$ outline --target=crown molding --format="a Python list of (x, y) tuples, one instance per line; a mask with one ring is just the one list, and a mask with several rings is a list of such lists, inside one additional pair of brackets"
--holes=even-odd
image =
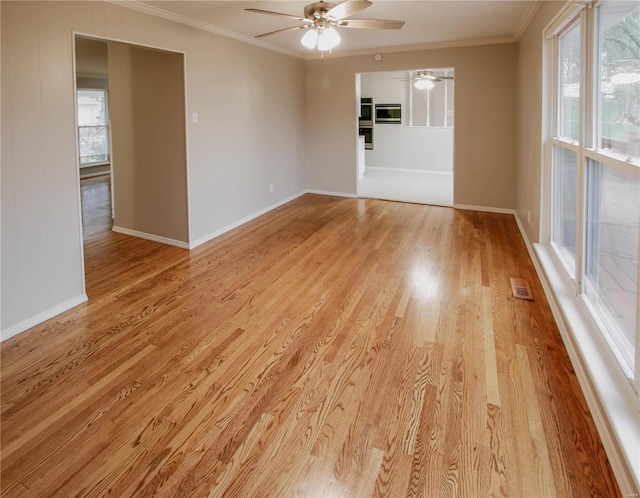
[[(334, 52), (329, 56), (325, 56), (325, 59), (356, 56), (369, 55), (378, 53), (382, 54), (408, 52), (428, 50), (466, 47), (488, 45), (514, 43), (517, 41), (513, 36), (502, 37), (479, 39), (464, 40), (411, 45), (393, 46)], [(318, 55), (305, 55), (304, 60), (320, 60), (319, 52)]]
[[(104, 0), (110, 3), (127, 8), (206, 31), (296, 58), (306, 60), (319, 60), (321, 56), (320, 52), (302, 53), (281, 47), (229, 30), (184, 16), (153, 6), (142, 3), (138, 0)], [(464, 47), (513, 43), (519, 41), (516, 36), (450, 41), (419, 44), (381, 47), (342, 51), (335, 51), (328, 57), (329, 59), (345, 57), (368, 55), (379, 53), (394, 53)], [(518, 27), (518, 33), (523, 32), (542, 2), (538, 0), (532, 0), (529, 5)]]
[(524, 33), (528, 27), (534, 16), (542, 4), (543, 2), (540, 0), (531, 0), (529, 3), (527, 8), (521, 19), (517, 29), (514, 36), (515, 40), (518, 41)]
[(253, 45), (300, 59), (304, 58), (300, 53), (281, 47), (266, 43), (260, 40), (204, 22), (195, 20), (160, 8), (141, 3), (139, 0), (104, 0), (110, 3), (126, 8), (186, 25), (222, 36)]

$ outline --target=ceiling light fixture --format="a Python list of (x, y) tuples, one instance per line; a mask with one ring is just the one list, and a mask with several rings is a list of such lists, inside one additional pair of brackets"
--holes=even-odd
[(307, 48), (311, 49), (315, 48), (318, 38), (318, 33), (315, 29), (311, 29), (302, 37), (301, 41), (302, 45)]
[(429, 90), (435, 87), (435, 83), (433, 81), (426, 79), (418, 79), (414, 84), (414, 86), (418, 89), (422, 90), (426, 89)]
[(250, 12), (293, 19), (303, 23), (293, 26), (257, 35), (256, 38), (260, 38), (286, 32), (302, 29), (308, 30), (301, 39), (302, 46), (311, 49), (317, 48), (321, 52), (324, 59), (324, 51), (330, 51), (340, 43), (340, 36), (335, 28), (376, 29), (394, 30), (401, 29), (405, 23), (404, 21), (379, 19), (352, 19), (351, 16), (371, 6), (372, 2), (368, 0), (346, 0), (335, 4), (329, 1), (317, 0), (313, 3), (304, 6), (303, 17), (286, 13), (254, 8), (244, 9)]
[(329, 27), (319, 33), (318, 37), (318, 41), (317, 48), (321, 51), (330, 50), (337, 46), (340, 43), (341, 39), (337, 31), (334, 27)]
[(336, 29), (327, 23), (319, 22), (324, 19), (318, 19), (302, 38), (301, 41), (302, 45), (310, 49), (316, 48), (322, 52), (331, 50), (340, 43), (341, 39)]

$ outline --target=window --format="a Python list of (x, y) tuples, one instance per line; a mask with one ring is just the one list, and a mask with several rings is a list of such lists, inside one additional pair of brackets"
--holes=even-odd
[(580, 53), (581, 49), (580, 36), (580, 23), (575, 23), (572, 27), (560, 36), (560, 67), (559, 69), (560, 81), (559, 115), (560, 113), (558, 132), (558, 136), (576, 141), (578, 141), (579, 135), (579, 121), (580, 75)]
[(640, 156), (640, 39), (640, 5), (636, 2), (605, 2), (598, 9), (598, 46), (599, 78), (597, 120), (597, 147), (601, 150), (631, 157), (638, 160)]
[(640, 229), (640, 178), (594, 160), (589, 159), (587, 169), (585, 268), (585, 295), (609, 333), (617, 354), (630, 366), (634, 364), (635, 339), (637, 324), (638, 256)]
[(406, 106), (409, 110), (405, 125), (413, 127), (453, 127), (454, 106), (453, 102), (454, 68), (436, 69), (410, 71), (406, 72), (407, 86), (405, 91), (406, 101)]
[(553, 220), (552, 237), (556, 250), (572, 278), (574, 277), (575, 269), (576, 234), (577, 179), (577, 154), (571, 150), (555, 145), (553, 156)]
[(636, 366), (640, 341), (638, 312), (640, 212), (640, 3), (612, 0), (607, 2), (575, 3), (572, 12), (558, 22), (550, 34), (553, 46), (553, 110), (551, 114), (548, 162), (550, 189), (547, 226), (549, 244), (575, 287), (576, 294), (585, 305), (626, 375), (633, 380), (637, 393), (640, 385), (640, 367)]
[(552, 205), (553, 215), (552, 238), (553, 246), (571, 277), (575, 278), (576, 252), (576, 218), (578, 185), (577, 180), (578, 146), (580, 137), (581, 51), (580, 22), (574, 22), (559, 35), (558, 42), (559, 57), (557, 70), (558, 76), (558, 93), (556, 101), (557, 122), (554, 123), (555, 135), (552, 159)]
[(77, 93), (78, 127), (80, 158), (80, 167), (104, 164), (110, 162), (109, 151), (108, 113), (107, 96), (107, 91), (99, 89), (79, 89)]

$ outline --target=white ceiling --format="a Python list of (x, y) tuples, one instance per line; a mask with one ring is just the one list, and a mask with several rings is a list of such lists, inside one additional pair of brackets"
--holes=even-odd
[[(404, 20), (407, 24), (400, 30), (372, 30), (338, 29), (343, 41), (334, 51), (334, 56), (390, 51), (391, 49), (428, 47), (434, 45), (453, 45), (516, 41), (540, 3), (532, 0), (373, 0), (373, 5), (351, 18)], [(255, 40), (256, 35), (300, 24), (294, 19), (244, 12), (245, 8), (256, 8), (302, 16), (304, 7), (311, 1), (288, 0), (284, 1), (246, 0), (221, 1), (161, 0), (136, 2), (135, 8), (248, 41), (301, 58), (315, 58), (320, 56), (317, 51), (305, 48), (299, 43), (304, 31), (293, 31)]]

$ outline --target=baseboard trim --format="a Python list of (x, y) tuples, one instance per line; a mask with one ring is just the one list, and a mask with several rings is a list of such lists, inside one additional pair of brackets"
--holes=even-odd
[(189, 249), (189, 243), (155, 235), (126, 228), (117, 226), (114, 225), (112, 229), (113, 232), (119, 233), (144, 239), (177, 247), (185, 249)]
[(4, 341), (35, 326), (88, 300), (86, 293), (85, 293), (53, 307), (27, 319), (0, 332), (0, 342)]
[(332, 196), (350, 198), (357, 198), (356, 194), (340, 192), (336, 192), (320, 190), (312, 189), (307, 189), (304, 193)]
[(228, 225), (194, 241), (188, 245), (188, 249), (193, 249), (219, 236), (236, 228), (265, 214), (270, 211), (290, 202), (308, 192), (306, 191), (300, 191), (269, 206)]
[[(538, 253), (530, 242), (518, 215), (514, 212), (515, 220), (542, 286), (580, 386), (585, 397), (602, 443), (623, 496), (638, 496), (639, 485), (638, 480), (638, 472), (634, 473), (633, 468), (637, 462), (629, 462), (629, 451), (625, 451), (620, 440), (614, 429), (615, 423), (607, 413), (596, 384), (608, 384), (603, 381), (601, 374), (597, 380), (585, 365), (584, 355), (574, 341), (573, 333), (565, 318), (565, 314), (541, 261)], [(624, 409), (628, 412), (627, 417), (631, 419), (635, 416), (633, 402), (624, 400), (625, 396), (621, 392), (616, 394), (616, 385), (603, 387), (614, 399), (612, 403), (620, 411)], [(592, 361), (599, 355), (589, 355)], [(609, 383), (613, 383), (613, 379), (609, 379)], [(574, 310), (574, 314), (580, 313)]]
[(368, 169), (372, 170), (391, 171), (398, 172), (421, 173), (436, 174), (440, 175), (453, 176), (453, 172), (445, 171), (421, 170), (413, 169), (397, 168), (381, 167), (369, 166), (365, 166), (365, 173)]
[(476, 211), (503, 214), (511, 214), (515, 216), (515, 210), (506, 208), (500, 208), (484, 206), (479, 206), (458, 204), (454, 204), (453, 207), (454, 209)]
[(522, 237), (526, 247), (529, 255), (534, 265), (536, 272), (541, 280), (542, 284), (544, 288), (544, 283), (542, 283), (542, 279), (540, 276), (541, 268), (538, 263), (536, 254), (532, 245), (529, 240), (524, 228), (518, 215), (514, 209), (513, 213), (517, 226)]

